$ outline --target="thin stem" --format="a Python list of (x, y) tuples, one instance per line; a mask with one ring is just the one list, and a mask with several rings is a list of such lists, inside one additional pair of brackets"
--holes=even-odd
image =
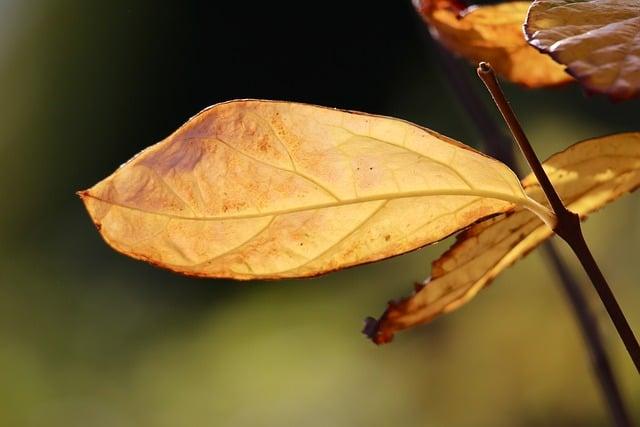
[(587, 344), (592, 365), (615, 425), (620, 427), (632, 425), (630, 417), (626, 408), (618, 385), (603, 345), (597, 323), (590, 309), (584, 294), (577, 283), (573, 279), (563, 263), (554, 246), (549, 242), (544, 247), (547, 256), (554, 266), (562, 281), (567, 298), (569, 299), (582, 326), (583, 336)]
[[(558, 275), (563, 289), (572, 307), (588, 351), (593, 371), (600, 386), (600, 390), (613, 419), (615, 426), (621, 427), (630, 425), (630, 420), (602, 340), (598, 325), (581, 288), (572, 273), (563, 261), (552, 242), (544, 242), (542, 249), (543, 253)], [(515, 160), (514, 152), (506, 134), (499, 128), (483, 103), (478, 96), (464, 71), (462, 63), (457, 60), (445, 49), (438, 43), (434, 41), (433, 45), (440, 56), (439, 63), (443, 66), (445, 75), (457, 98), (475, 125), (484, 142), (486, 152), (505, 163), (517, 172), (519, 168)]]
[(520, 125), (518, 120), (505, 97), (498, 83), (492, 68), (488, 63), (481, 62), (477, 71), (479, 76), (487, 87), (494, 101), (505, 120), (511, 132), (542, 188), (554, 212), (558, 215), (562, 212), (568, 212), (550, 181), (533, 149)]
[(607, 311), (615, 327), (638, 371), (640, 374), (640, 347), (615, 297), (587, 246), (581, 231), (579, 216), (571, 212), (565, 207), (551, 183), (518, 121), (513, 111), (509, 105), (498, 83), (492, 68), (488, 63), (481, 63), (477, 70), (479, 76), (485, 84), (512, 133), (515, 139), (537, 178), (558, 219), (554, 232), (567, 242), (581, 263), (591, 280)]
[(639, 373), (640, 371), (640, 347), (616, 299), (589, 248), (585, 240), (579, 225), (568, 230), (562, 238), (570, 245), (577, 256), (581, 264), (591, 280), (607, 311), (611, 317)]

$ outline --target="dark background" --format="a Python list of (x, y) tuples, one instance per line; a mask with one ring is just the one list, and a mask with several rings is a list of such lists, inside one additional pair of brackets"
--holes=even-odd
[[(430, 263), (448, 243), (397, 258), (311, 280), (258, 283), (237, 283), (183, 278), (113, 253), (101, 240), (73, 192), (91, 186), (144, 147), (160, 140), (205, 106), (234, 98), (262, 98), (298, 101), (401, 117), (478, 147), (479, 137), (448, 87), (423, 28), (409, 1), (365, 2), (225, 2), (0, 0), (0, 344), (0, 424), (10, 426), (280, 426), (284, 425), (315, 426), (478, 426), (607, 425), (607, 420), (577, 330), (553, 275), (535, 252), (501, 277), (471, 305), (430, 325), (401, 334), (392, 345), (377, 349), (358, 334), (364, 316), (380, 314), (387, 300), (407, 294), (413, 282), (427, 277)], [(509, 85), (505, 89), (542, 158), (581, 139), (622, 130), (638, 130), (639, 101), (615, 104), (599, 98), (586, 98), (576, 86), (533, 92)], [(614, 204), (588, 222), (585, 231), (633, 326), (640, 325), (637, 255), (640, 205), (636, 194)], [(640, 380), (594, 299), (624, 392), (632, 403), (640, 401)], [(565, 251), (580, 280), (586, 279)], [(473, 78), (482, 100), (487, 97)]]

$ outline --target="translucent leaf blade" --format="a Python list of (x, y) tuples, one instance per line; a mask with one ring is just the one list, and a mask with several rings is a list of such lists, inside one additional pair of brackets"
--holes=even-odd
[(514, 174), (504, 165), (451, 139), (400, 120), (293, 103), (249, 100), (219, 104), (201, 112), (165, 140), (143, 151), (109, 177), (80, 195), (106, 242), (122, 253), (186, 275), (243, 279), (256, 279), (312, 276), (404, 253), (439, 240), (487, 216), (505, 212), (515, 202), (531, 205)]

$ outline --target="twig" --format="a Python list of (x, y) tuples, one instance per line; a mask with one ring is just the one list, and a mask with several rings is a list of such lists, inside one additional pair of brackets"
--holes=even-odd
[(567, 295), (582, 326), (582, 332), (588, 348), (592, 365), (607, 403), (615, 425), (620, 427), (632, 425), (630, 416), (626, 408), (618, 385), (615, 380), (614, 374), (604, 348), (597, 323), (590, 309), (584, 294), (578, 284), (570, 277), (564, 277), (568, 272), (554, 246), (549, 242), (544, 248), (560, 277)]
[[(544, 254), (557, 273), (565, 293), (575, 314), (589, 354), (593, 370), (600, 385), (601, 391), (616, 426), (621, 427), (630, 425), (630, 420), (602, 340), (598, 325), (590, 309), (586, 298), (579, 284), (558, 253), (553, 243), (549, 241), (544, 244), (542, 248)], [(518, 170), (512, 147), (506, 135), (497, 126), (494, 120), (476, 94), (473, 87), (465, 73), (461, 63), (438, 43), (434, 41), (433, 45), (440, 56), (439, 63), (443, 66), (447, 80), (467, 113), (471, 118), (484, 141), (485, 151), (508, 165), (517, 172)]]
[(531, 168), (557, 217), (557, 223), (553, 231), (567, 242), (576, 255), (590, 278), (631, 358), (640, 374), (640, 347), (628, 323), (609, 286), (601, 272), (586, 243), (582, 234), (579, 216), (566, 208), (551, 183), (502, 91), (491, 67), (488, 63), (480, 63), (477, 71), (492, 97)]

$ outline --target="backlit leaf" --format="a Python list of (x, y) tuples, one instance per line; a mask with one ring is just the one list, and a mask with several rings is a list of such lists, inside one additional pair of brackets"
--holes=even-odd
[(551, 86), (569, 82), (573, 79), (564, 71), (565, 67), (560, 65), (527, 44), (522, 28), (530, 2), (523, 1), (509, 2), (492, 5), (474, 6), (466, 9), (456, 0), (414, 0), (414, 4), (429, 27), (433, 36), (451, 51), (471, 61), (475, 67), (481, 61), (490, 62), (498, 74), (513, 82), (532, 88)]
[[(419, 286), (413, 295), (397, 303), (391, 303), (371, 334), (376, 343), (389, 342), (397, 331), (428, 322), (441, 314), (453, 311), (471, 299), (503, 270), (531, 251), (552, 235), (551, 229), (543, 224), (536, 216), (521, 208), (516, 209), (476, 224), (459, 235), (455, 244), (432, 264), (432, 277)], [(582, 218), (640, 186), (640, 133), (626, 133), (583, 141), (551, 157), (543, 166), (567, 207)], [(529, 174), (522, 182), (527, 194), (534, 199), (543, 202), (544, 196), (534, 176)]]
[(444, 136), (400, 120), (295, 103), (250, 100), (223, 103), (204, 110), (163, 141), (144, 150), (109, 177), (80, 194), (92, 218), (107, 243), (120, 252), (187, 275), (241, 279), (299, 277), (315, 275), (404, 253), (441, 239), (489, 215), (499, 214), (511, 208), (514, 201), (548, 215), (548, 211), (525, 195), (517, 178), (505, 165)]
[(640, 96), (640, 0), (537, 0), (532, 3), (525, 26), (525, 30), (529, 43), (567, 67), (567, 72), (574, 76), (588, 91), (606, 94), (616, 101)]

